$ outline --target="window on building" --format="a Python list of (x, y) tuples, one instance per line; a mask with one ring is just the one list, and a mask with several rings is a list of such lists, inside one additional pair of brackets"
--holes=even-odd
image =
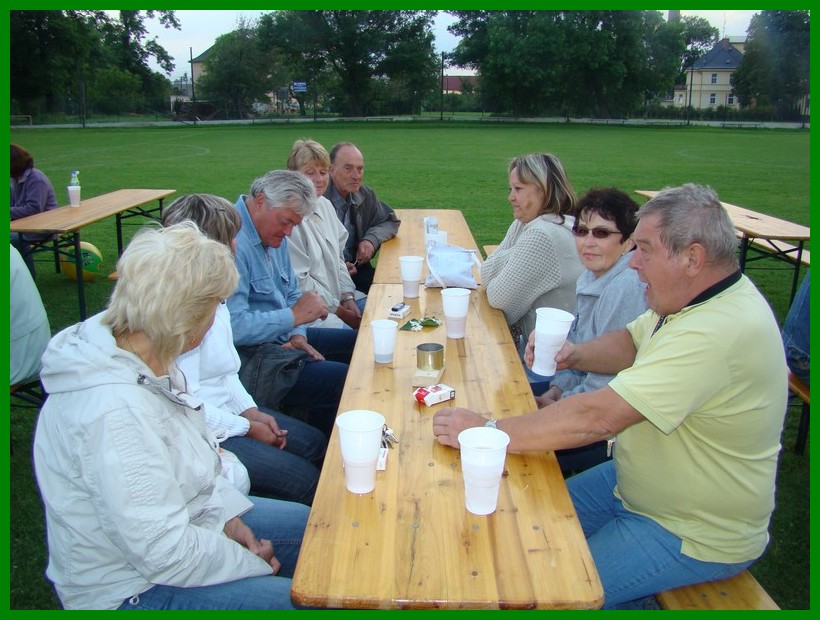
[(712, 105), (716, 104), (716, 95), (715, 93), (711, 93), (709, 99), (709, 104)]
[(678, 105), (682, 105), (683, 103), (683, 97), (682, 95), (678, 95)]
[(717, 84), (718, 82), (718, 77), (717, 73), (712, 73), (711, 76), (711, 84)]
[(735, 103), (735, 97), (733, 94), (729, 94), (727, 97), (727, 105), (734, 105)]

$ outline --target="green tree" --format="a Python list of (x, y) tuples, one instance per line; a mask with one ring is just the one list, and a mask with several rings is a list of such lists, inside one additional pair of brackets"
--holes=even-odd
[(336, 97), (338, 109), (345, 115), (359, 116), (371, 113), (378, 99), (382, 100), (388, 83), (393, 82), (392, 91), (405, 99), (409, 109), (412, 91), (432, 88), (435, 83), (437, 63), (433, 47), (432, 21), (436, 11), (405, 11), (373, 10), (369, 11), (279, 11), (264, 15), (259, 19), (259, 34), (266, 45), (277, 48), (291, 58), (290, 67), (293, 73), (300, 71), (310, 87), (316, 76), (325, 80), (324, 89)]
[[(173, 11), (120, 11), (119, 20), (100, 10), (66, 10), (62, 11), (10, 11), (10, 46), (15, 52), (11, 59), (10, 82), (12, 99), (18, 108), (35, 109), (39, 112), (66, 112), (84, 115), (89, 86), (95, 82), (95, 72), (112, 67), (138, 77), (144, 98), (155, 101), (167, 95), (168, 87), (167, 80), (157, 80), (147, 64), (154, 57), (168, 74), (174, 67), (168, 54), (154, 39), (146, 40), (145, 19), (158, 18), (165, 27), (180, 28)], [(93, 93), (92, 99), (104, 98), (105, 93)]]
[(141, 89), (142, 83), (139, 77), (129, 72), (112, 66), (108, 66), (97, 71), (90, 89), (95, 98), (90, 97), (90, 103), (100, 112), (108, 114), (120, 114), (126, 111), (135, 110), (143, 107), (144, 97)]
[(711, 25), (706, 19), (700, 17), (690, 16), (684, 16), (682, 20), (683, 34), (685, 46), (681, 64), (682, 70), (681, 75), (683, 80), (678, 83), (685, 83), (685, 76), (683, 72), (686, 68), (691, 66), (700, 58), (714, 47), (719, 41), (719, 30)]
[(521, 114), (558, 113), (569, 115), (625, 116), (642, 106), (646, 100), (669, 90), (677, 72), (682, 43), (679, 30), (666, 24), (657, 11), (452, 11), (460, 19), (450, 27), (451, 32), (463, 36), (453, 55), (457, 63), (478, 69), (483, 97), (493, 109)]
[(802, 100), (809, 93), (810, 61), (810, 11), (763, 11), (752, 18), (747, 34), (747, 40), (743, 59), (732, 77), (732, 84), (742, 106), (756, 105), (760, 106), (773, 105), (779, 119), (798, 118)]
[(274, 91), (276, 86), (269, 56), (251, 24), (240, 22), (239, 27), (232, 32), (218, 37), (205, 61), (205, 72), (200, 79), (197, 86), (202, 96), (218, 103), (225, 108), (227, 116), (246, 117), (252, 110), (253, 104), (259, 102), (270, 102), (270, 93)]

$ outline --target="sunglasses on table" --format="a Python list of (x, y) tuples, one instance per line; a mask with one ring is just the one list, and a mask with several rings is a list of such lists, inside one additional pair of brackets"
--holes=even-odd
[(621, 235), (622, 233), (616, 230), (611, 230), (604, 228), (596, 228), (590, 229), (584, 226), (578, 225), (572, 227), (573, 234), (577, 237), (586, 237), (590, 232), (595, 239), (605, 239), (612, 235)]

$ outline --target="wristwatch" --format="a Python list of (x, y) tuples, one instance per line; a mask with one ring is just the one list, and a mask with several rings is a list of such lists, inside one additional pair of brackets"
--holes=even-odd
[(493, 419), (489, 419), (484, 425), (486, 427), (497, 429), (497, 420)]

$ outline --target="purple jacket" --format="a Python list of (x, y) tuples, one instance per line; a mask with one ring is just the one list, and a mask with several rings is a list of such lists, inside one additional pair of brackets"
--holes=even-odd
[(24, 217), (56, 208), (58, 204), (54, 189), (47, 176), (36, 168), (28, 168), (16, 182), (11, 181), (11, 195), (10, 206), (11, 220), (16, 220)]

